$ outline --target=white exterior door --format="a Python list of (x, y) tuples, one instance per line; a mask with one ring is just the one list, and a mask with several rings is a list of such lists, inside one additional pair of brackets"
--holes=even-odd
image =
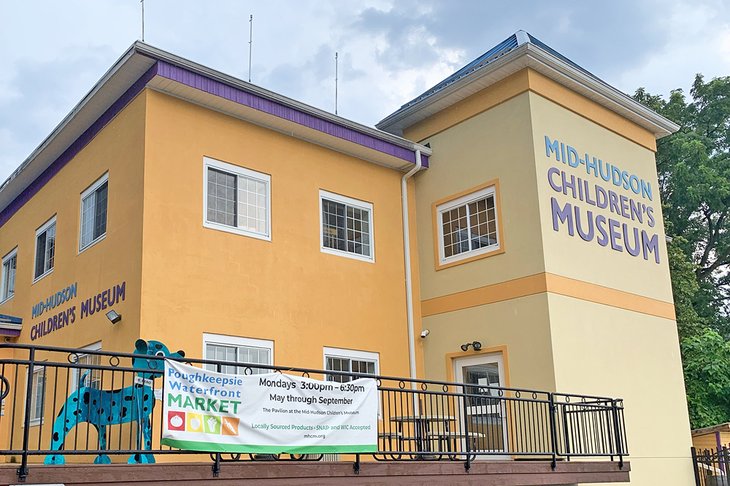
[[(501, 353), (479, 355), (456, 359), (454, 363), (455, 381), (465, 384), (464, 390), (467, 395), (461, 405), (462, 427), (466, 429), (470, 440), (469, 449), (473, 451), (494, 452), (492, 453), (508, 452), (506, 413), (505, 401), (501, 400), (497, 390), (489, 387), (500, 387), (505, 385), (503, 360)], [(464, 440), (463, 447), (467, 445)]]

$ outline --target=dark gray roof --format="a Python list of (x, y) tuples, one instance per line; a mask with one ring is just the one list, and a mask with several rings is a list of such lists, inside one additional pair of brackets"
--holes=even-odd
[(530, 43), (542, 49), (572, 66), (587, 75), (604, 84), (606, 83), (552, 48), (527, 32), (523, 31), (518, 31), (463, 67), (456, 72), (435, 85), (417, 97), (401, 106), (395, 113), (402, 111), (426, 99), (466, 76), (487, 66), (499, 58), (519, 47), (524, 44)]

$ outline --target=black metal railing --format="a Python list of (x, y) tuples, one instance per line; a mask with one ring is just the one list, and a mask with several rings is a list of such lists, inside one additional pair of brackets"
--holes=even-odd
[(697, 449), (692, 447), (691, 451), (694, 465), (695, 481), (696, 486), (726, 486), (730, 485), (730, 448), (724, 446), (714, 449)]
[[(242, 373), (276, 372), (339, 381), (366, 377), (377, 379), (379, 394), (378, 451), (372, 455), (378, 461), (443, 460), (462, 461), (467, 469), (476, 457), (491, 456), (512, 460), (531, 459), (555, 462), (576, 457), (606, 458), (619, 461), (620, 468), (628, 453), (622, 400), (618, 399), (499, 387), (299, 368), (242, 364), (223, 361), (182, 358), (173, 354), (171, 358), (197, 366), (218, 369), (234, 366)], [(202, 454), (160, 445), (162, 429), (161, 406), (155, 406), (154, 389), (161, 389), (165, 355), (171, 353), (150, 346), (144, 353), (127, 353), (8, 344), (0, 344), (0, 353), (13, 354), (13, 358), (0, 358), (0, 396), (3, 400), (3, 411), (0, 417), (0, 454), (19, 464), (19, 477), (26, 478), (29, 463), (61, 464), (67, 462), (86, 462), (107, 463), (128, 455), (128, 463), (155, 462), (155, 456)], [(216, 475), (222, 462), (244, 460), (321, 460), (323, 455), (294, 455), (284, 451), (280, 454), (210, 454)], [(347, 455), (357, 470), (360, 466), (360, 455)]]

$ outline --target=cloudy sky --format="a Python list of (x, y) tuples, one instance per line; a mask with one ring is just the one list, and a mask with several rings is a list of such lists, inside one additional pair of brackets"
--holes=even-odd
[[(716, 0), (523, 1), (499, 2), (484, 0), (270, 0), (257, 2), (238, 0), (145, 0), (145, 42), (243, 79), (248, 79), (249, 14), (254, 16), (252, 83), (324, 109), (334, 111), (334, 52), (340, 52), (339, 114), (370, 126), (520, 28), (527, 31), (627, 94), (642, 86), (651, 92), (667, 95), (672, 88), (688, 88), (696, 72), (709, 78), (730, 75), (730, 2)], [(126, 49), (141, 36), (140, 0), (0, 0), (0, 181), (4, 180), (36, 147)]]

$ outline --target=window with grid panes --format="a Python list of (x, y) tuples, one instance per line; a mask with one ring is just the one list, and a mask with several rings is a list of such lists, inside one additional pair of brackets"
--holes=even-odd
[(2, 259), (2, 280), (0, 283), (0, 302), (10, 299), (14, 294), (17, 266), (17, 247)]
[(204, 335), (204, 343), (205, 353), (204, 360), (224, 361), (231, 364), (220, 365), (214, 364), (205, 364), (206, 369), (210, 371), (217, 371), (227, 374), (257, 374), (270, 373), (270, 369), (251, 366), (250, 372), (246, 371), (246, 366), (238, 366), (234, 363), (241, 363), (267, 365), (272, 365), (273, 344), (271, 341), (223, 336)]
[(440, 205), (437, 207), (440, 245), (439, 250), (441, 262), (455, 261), (475, 255), (492, 251), (499, 248), (498, 225), (495, 192), (493, 186), (477, 192)]
[(372, 228), (372, 204), (326, 192), (320, 190), (321, 214), (321, 241), (323, 251), (345, 254), (372, 261), (373, 255)]
[[(341, 349), (325, 348), (325, 369), (328, 371), (336, 371), (375, 375), (378, 373), (378, 358), (376, 353), (360, 351), (353, 351)], [(326, 380), (340, 383), (352, 381), (355, 377), (346, 375), (327, 375)]]
[(56, 224), (56, 218), (54, 217), (37, 230), (36, 235), (36, 241), (35, 264), (34, 274), (35, 280), (50, 272), (54, 268), (55, 252)]
[(80, 235), (79, 250), (81, 251), (100, 239), (106, 234), (107, 222), (108, 180), (108, 175), (104, 175), (81, 195), (81, 214)]
[(205, 226), (264, 239), (269, 239), (270, 235), (270, 176), (205, 157)]

